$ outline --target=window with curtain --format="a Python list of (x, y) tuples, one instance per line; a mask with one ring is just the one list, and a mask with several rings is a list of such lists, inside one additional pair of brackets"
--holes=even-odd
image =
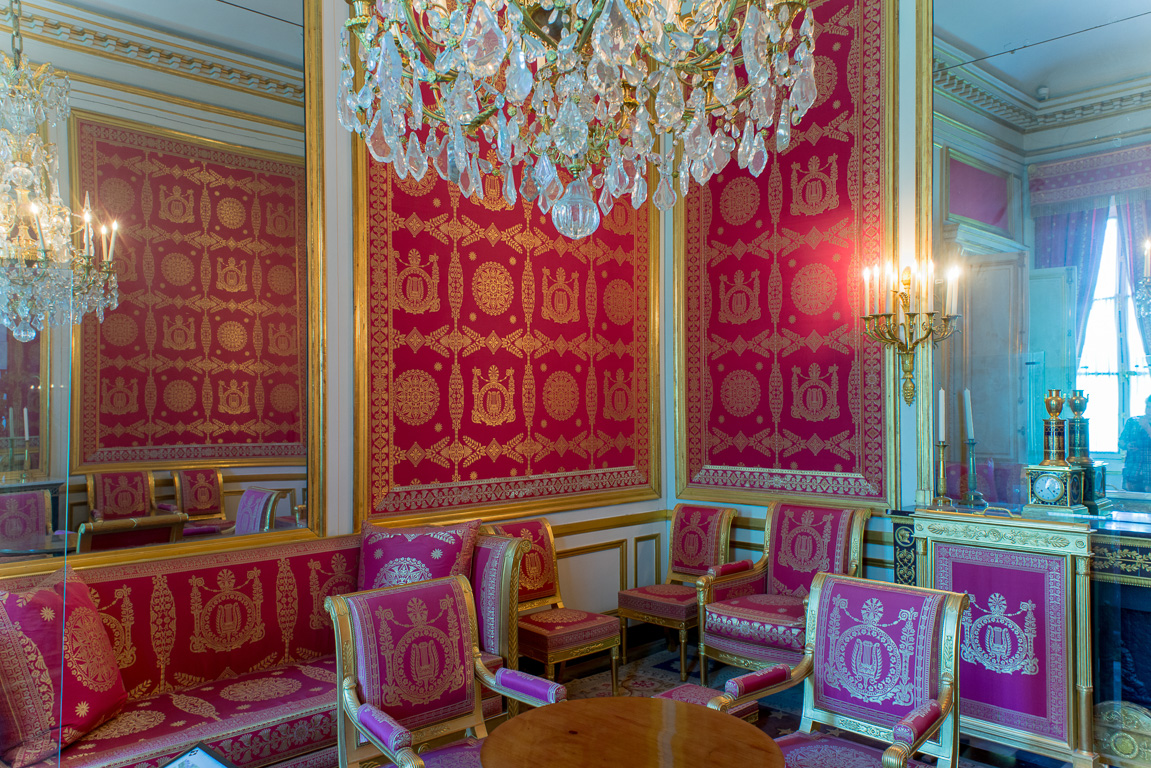
[(1092, 454), (1119, 454), (1118, 439), (1126, 419), (1144, 414), (1144, 401), (1151, 393), (1151, 371), (1135, 317), (1131, 281), (1126, 260), (1121, 258), (1117, 218), (1113, 213), (1107, 221), (1099, 272), (1088, 314), (1085, 341), (1079, 363), (1077, 384), (1090, 398), (1086, 416), (1090, 418)]

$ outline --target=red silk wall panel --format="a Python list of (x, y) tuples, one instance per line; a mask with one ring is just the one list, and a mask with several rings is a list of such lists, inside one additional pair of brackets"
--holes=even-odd
[(884, 176), (890, 172), (883, 150), (884, 106), (887, 88), (882, 33), (888, 8), (882, 0), (826, 0), (815, 4), (818, 100), (794, 132), (791, 144), (782, 154), (772, 153), (767, 169), (756, 179), (733, 162), (704, 186), (695, 185), (683, 205), (682, 326), (680, 493), (686, 497), (713, 497), (716, 491), (762, 492), (880, 502), (889, 496), (882, 348), (862, 338), (862, 266), (877, 263), (884, 252)]
[(574, 242), (560, 236), (534, 205), (526, 211), (522, 201), (508, 210), (493, 179), (482, 204), (467, 199), (430, 169), (422, 181), (400, 180), (369, 157), (366, 188), (367, 233), (364, 313), (367, 335), (360, 395), (366, 414), (360, 441), (362, 485), (370, 516), (571, 496), (573, 507), (655, 495), (651, 399), (653, 342), (649, 212), (618, 203), (594, 236)]
[(305, 177), (303, 165), (236, 147), (187, 141), (146, 128), (107, 123), (88, 116), (75, 118), (74, 158), (79, 197), (87, 191), (101, 220), (116, 218), (121, 225), (115, 255), (120, 291), (120, 308), (106, 314), (102, 325), (89, 315), (82, 324), (75, 373), (73, 465), (80, 468), (111, 464), (298, 463), (304, 458), (305, 407), (306, 303)]

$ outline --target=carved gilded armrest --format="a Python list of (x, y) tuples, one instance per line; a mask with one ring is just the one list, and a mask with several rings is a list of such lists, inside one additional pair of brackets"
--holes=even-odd
[(494, 674), (483, 664), (477, 647), (473, 653), (476, 674), (483, 684), (493, 691), (508, 698), (536, 707), (566, 700), (566, 687), (517, 670), (501, 668)]
[(371, 704), (361, 702), (356, 692), (356, 683), (354, 677), (348, 676), (343, 681), (341, 688), (341, 704), (353, 725), (362, 736), (383, 752), (386, 757), (399, 768), (424, 768), (424, 762), (412, 747), (412, 734), (386, 713)]
[(954, 704), (953, 686), (948, 685), (941, 692), (938, 700), (929, 700), (903, 717), (893, 728), (893, 744), (884, 751), (882, 758), (882, 768), (906, 768), (907, 762), (922, 745), (926, 741), (938, 732), (943, 723), (951, 712)]
[(748, 702), (755, 701), (793, 687), (802, 682), (811, 674), (813, 667), (813, 659), (811, 655), (805, 655), (793, 669), (782, 663), (734, 678), (725, 684), (725, 693), (711, 699), (708, 704), (709, 708), (725, 712), (732, 708)]
[(696, 580), (697, 597), (700, 608), (714, 601), (716, 589), (726, 592), (747, 584), (753, 584), (764, 577), (768, 563), (766, 556), (753, 563), (748, 559), (709, 568), (709, 573)]

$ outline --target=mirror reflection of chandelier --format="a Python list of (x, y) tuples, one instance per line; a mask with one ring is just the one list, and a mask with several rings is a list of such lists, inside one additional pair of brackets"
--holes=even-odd
[[(92, 212), (86, 196), (80, 231), (74, 229), (75, 214), (60, 198), (58, 184), (58, 160), (55, 146), (44, 141), (39, 130), (44, 123), (53, 126), (68, 119), (69, 81), (46, 63), (33, 69), (23, 56), (20, 28), (20, 1), (8, 5), (13, 27), (13, 58), (0, 54), (0, 323), (9, 328), (18, 341), (29, 342), (47, 325), (67, 325), (80, 321), (83, 315), (94, 310), (102, 322), (104, 311), (118, 306), (118, 288), (112, 261), (117, 225), (113, 222), (110, 245), (105, 227), (103, 234), (103, 264), (98, 263)], [(75, 245), (74, 236), (80, 235), (81, 245)]]
[[(680, 196), (687, 194), (691, 176), (703, 184), (733, 159), (757, 177), (766, 166), (770, 144), (780, 152), (790, 144), (791, 131), (816, 100), (812, 19), (805, 0), (468, 0), (450, 4), (445, 0), (348, 0), (354, 16), (345, 24), (356, 35), (364, 82), (358, 85), (345, 35), (338, 106), (341, 124), (362, 136), (374, 158), (392, 165), (397, 176), (421, 179), (431, 166), (470, 197), (483, 198), (485, 176), (497, 182), (509, 206), (519, 197), (535, 202), (562, 234), (574, 239), (590, 235), (617, 201), (626, 197), (637, 209), (648, 198), (647, 163), (660, 170), (652, 202), (666, 212)], [(664, 132), (672, 135), (663, 152), (656, 140)]]

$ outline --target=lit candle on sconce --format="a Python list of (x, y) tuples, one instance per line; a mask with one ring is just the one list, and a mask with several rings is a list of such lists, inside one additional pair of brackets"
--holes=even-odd
[(106, 258), (109, 264), (113, 263), (115, 249), (118, 232), (118, 221), (114, 220), (111, 225), (112, 233), (110, 245), (106, 254)]

